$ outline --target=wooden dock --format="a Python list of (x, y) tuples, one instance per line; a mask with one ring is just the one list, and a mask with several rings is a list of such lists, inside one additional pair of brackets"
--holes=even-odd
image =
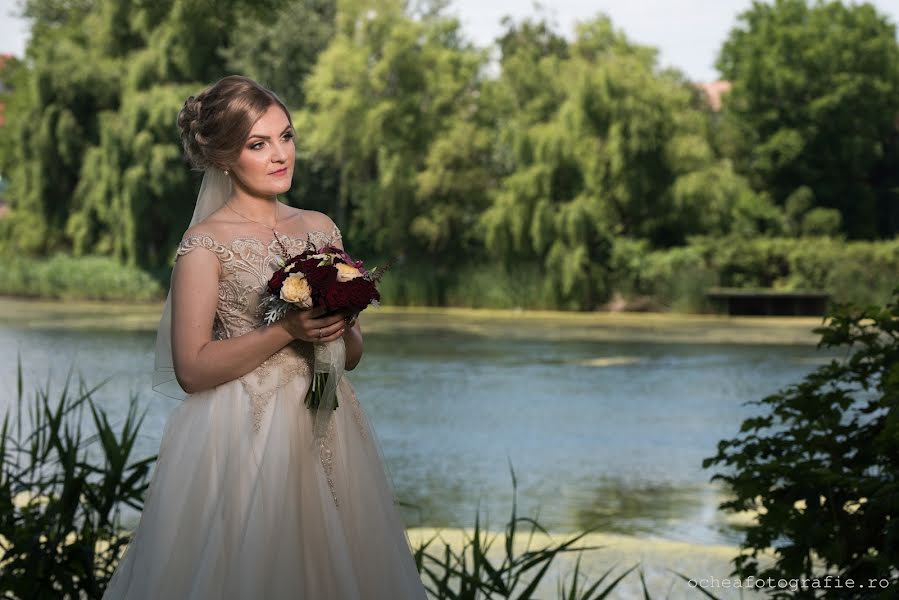
[(715, 287), (706, 291), (706, 296), (719, 314), (767, 316), (823, 316), (827, 311), (830, 295), (822, 290), (796, 290), (788, 291), (768, 289)]

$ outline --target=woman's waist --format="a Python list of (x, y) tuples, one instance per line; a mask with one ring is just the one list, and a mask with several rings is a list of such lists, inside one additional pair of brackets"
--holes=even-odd
[(295, 378), (309, 376), (313, 369), (314, 352), (310, 345), (297, 341), (286, 346), (276, 352), (251, 371), (239, 378), (251, 393), (265, 393), (282, 387)]

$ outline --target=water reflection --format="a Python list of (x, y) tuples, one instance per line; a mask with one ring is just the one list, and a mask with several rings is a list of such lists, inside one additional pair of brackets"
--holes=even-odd
[(694, 521), (701, 513), (704, 506), (703, 494), (706, 488), (695, 484), (678, 484), (666, 482), (630, 481), (621, 477), (603, 477), (590, 488), (575, 508), (575, 523), (579, 529), (596, 528), (605, 532), (636, 535), (641, 534), (654, 534), (659, 531), (669, 529), (676, 523)]

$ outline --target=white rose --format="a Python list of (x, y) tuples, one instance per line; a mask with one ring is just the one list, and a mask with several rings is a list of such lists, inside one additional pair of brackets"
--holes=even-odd
[(303, 308), (312, 308), (311, 288), (304, 274), (300, 273), (295, 273), (288, 276), (283, 282), (280, 293), (280, 298), (285, 301), (295, 304)]
[(334, 265), (337, 270), (337, 282), (346, 282), (361, 276), (362, 274), (357, 267), (344, 263), (338, 263)]

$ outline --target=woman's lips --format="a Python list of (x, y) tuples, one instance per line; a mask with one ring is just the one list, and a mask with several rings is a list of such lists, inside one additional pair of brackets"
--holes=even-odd
[(286, 167), (271, 173), (274, 176), (282, 176), (286, 174), (288, 169)]

